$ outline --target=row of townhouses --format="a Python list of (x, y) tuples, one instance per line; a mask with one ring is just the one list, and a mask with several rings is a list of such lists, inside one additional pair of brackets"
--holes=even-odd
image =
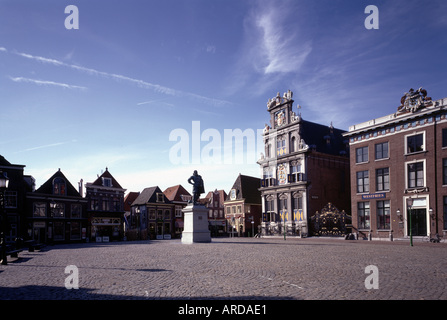
[[(208, 192), (200, 201), (208, 208), (210, 232), (215, 236), (252, 236), (257, 234), (293, 236), (324, 235), (339, 236), (351, 233), (363, 238), (380, 239), (445, 236), (447, 229), (447, 98), (433, 101), (423, 89), (411, 90), (402, 97), (394, 113), (351, 126), (348, 131), (304, 120), (299, 113), (293, 111), (293, 93), (289, 91), (268, 100), (267, 109), (270, 124), (266, 124), (263, 134), (265, 151), (257, 162), (263, 172), (260, 178), (239, 174), (230, 191), (216, 190)], [(33, 177), (24, 174), (24, 165), (11, 164), (0, 155), (0, 172), (10, 180), (9, 187), (1, 192), (3, 196), (3, 215), (8, 222), (7, 240), (11, 241), (18, 237), (29, 238), (39, 242), (101, 241), (145, 239), (168, 239), (181, 237), (183, 226), (183, 209), (191, 199), (191, 194), (178, 184), (163, 191), (157, 186), (146, 188), (140, 192), (127, 192), (107, 169), (92, 183), (79, 182), (77, 190), (59, 170), (39, 188), (35, 190)]]
[[(103, 242), (120, 240), (161, 239), (180, 238), (183, 230), (183, 209), (193, 197), (181, 184), (171, 187), (163, 191), (157, 186), (146, 188), (140, 192), (127, 192), (112, 175), (107, 168), (94, 182), (84, 184), (82, 180), (78, 184), (78, 188), (74, 187), (60, 169), (36, 190), (33, 176), (24, 175), (24, 165), (12, 164), (0, 155), (0, 174), (9, 181), (8, 187), (1, 191), (2, 228), (4, 228), (6, 242), (13, 243), (16, 239), (33, 240), (39, 243), (53, 243), (90, 241)], [(200, 202), (208, 208), (210, 229), (214, 236), (252, 234), (260, 222), (261, 204), (258, 188), (260, 179), (239, 174), (235, 182), (229, 198), (224, 190), (216, 190), (208, 193)], [(252, 222), (256, 222), (256, 227)]]

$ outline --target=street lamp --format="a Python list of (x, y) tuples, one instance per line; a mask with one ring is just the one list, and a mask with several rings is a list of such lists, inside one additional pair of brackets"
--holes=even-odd
[(411, 197), (407, 199), (407, 204), (409, 212), (408, 214), (409, 218), (409, 230), (410, 242), (410, 246), (413, 246), (412, 226), (412, 210), (413, 200)]
[(7, 264), (6, 245), (7, 222), (7, 214), (5, 209), (4, 198), (4, 193), (5, 191), (8, 187), (9, 183), (9, 179), (4, 173), (0, 173), (0, 207), (2, 215), (1, 219), (2, 223), (1, 230), (1, 257), (2, 259), (1, 264), (5, 265)]

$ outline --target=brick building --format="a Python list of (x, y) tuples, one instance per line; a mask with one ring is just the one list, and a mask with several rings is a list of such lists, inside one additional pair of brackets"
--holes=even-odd
[(226, 231), (226, 221), (224, 211), (224, 203), (227, 197), (227, 193), (223, 190), (217, 190), (208, 192), (205, 198), (199, 199), (199, 202), (205, 205), (208, 209), (208, 220), (210, 227), (210, 232), (213, 237), (218, 236), (224, 235)]
[(91, 226), (91, 231), (90, 235), (94, 241), (104, 241), (121, 240), (124, 236), (124, 195), (125, 191), (117, 181), (107, 169), (93, 182), (86, 184), (86, 196), (88, 203), (88, 216)]
[(401, 104), (395, 113), (352, 126), (344, 136), (349, 139), (351, 157), (351, 184), (353, 225), (361, 237), (380, 238), (408, 238), (410, 234), (414, 237), (432, 237), (436, 234), (445, 235), (447, 228), (447, 98), (433, 102), (427, 95), (426, 91), (422, 89), (415, 91), (411, 89), (401, 100)]
[(225, 218), (227, 222), (227, 232), (232, 236), (238, 235), (239, 236), (252, 236), (258, 232), (257, 230), (261, 220), (262, 212), (261, 198), (259, 189), (260, 179), (258, 178), (239, 174), (232, 187), (223, 204), (224, 206)]
[(18, 237), (22, 237), (27, 238), (31, 236), (29, 233), (32, 227), (29, 224), (29, 222), (26, 217), (26, 193), (34, 191), (35, 187), (35, 181), (33, 177), (28, 175), (24, 175), (24, 171), (25, 165), (13, 164), (0, 155), (0, 174), (5, 175), (9, 180), (9, 187), (4, 192), (4, 209), (6, 213), (7, 221), (7, 230), (5, 236), (7, 242), (13, 242)]
[(88, 223), (86, 209), (87, 202), (59, 169), (59, 170), (34, 192), (27, 192), (27, 206), (29, 231), (31, 231), (30, 238), (40, 243), (75, 242), (79, 242), (85, 240), (87, 236)]
[(130, 224), (133, 230), (137, 230), (138, 234), (137, 239), (170, 239), (175, 237), (175, 214), (176, 204), (168, 199), (158, 186), (145, 188), (135, 200), (132, 204), (131, 211)]
[(262, 169), (261, 192), (263, 213), (262, 228), (262, 234), (267, 235), (282, 234), (307, 236), (312, 231), (309, 225), (311, 217), (331, 202), (342, 211), (350, 207), (350, 200), (348, 143), (342, 135), (343, 131), (332, 126), (327, 126), (303, 120), (301, 116), (292, 111), (293, 99), (293, 94), (290, 90), (282, 96), (278, 95), (267, 102), (267, 110), (270, 116), (270, 126), (266, 124), (263, 135), (265, 153), (258, 162)]

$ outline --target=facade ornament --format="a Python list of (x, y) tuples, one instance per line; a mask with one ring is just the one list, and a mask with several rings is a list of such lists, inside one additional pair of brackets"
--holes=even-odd
[(427, 91), (421, 87), (416, 91), (412, 88), (406, 93), (402, 96), (401, 100), (401, 104), (396, 111), (401, 112), (407, 112), (409, 111), (413, 113), (417, 111), (418, 109), (422, 108), (427, 107), (433, 104), (431, 97), (427, 97)]
[(288, 101), (292, 100), (293, 94), (294, 93), (290, 90), (288, 90), (288, 91), (284, 93), (282, 97), (281, 98), (279, 91), (276, 96), (270, 99), (268, 99), (267, 105), (267, 109), (269, 109), (276, 106)]

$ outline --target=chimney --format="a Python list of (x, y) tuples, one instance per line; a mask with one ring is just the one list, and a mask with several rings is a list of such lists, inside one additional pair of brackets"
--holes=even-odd
[(79, 183), (78, 181), (79, 191), (80, 194), (82, 198), (83, 196), (83, 179), (81, 179)]

